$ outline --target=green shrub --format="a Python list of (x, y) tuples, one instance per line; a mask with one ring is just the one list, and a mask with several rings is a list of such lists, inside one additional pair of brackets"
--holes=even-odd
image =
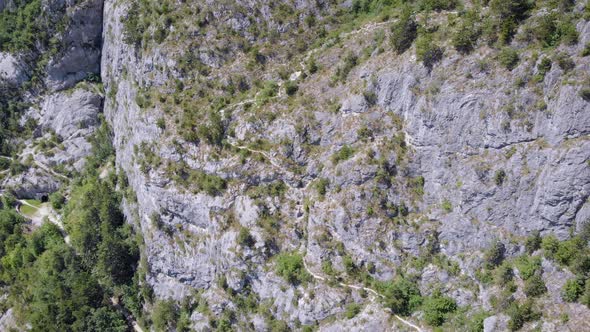
[(519, 61), (519, 58), (518, 53), (516, 50), (509, 47), (506, 47), (502, 49), (498, 55), (498, 59), (501, 65), (505, 68), (510, 71), (514, 69), (517, 65)]
[(499, 39), (500, 43), (505, 44), (511, 41), (512, 38), (518, 27), (519, 23), (527, 17), (529, 11), (532, 7), (532, 3), (527, 0), (491, 0), (490, 3), (491, 12), (496, 22), (498, 22), (499, 34)]
[(575, 62), (565, 53), (560, 53), (556, 56), (556, 60), (559, 66), (564, 72), (568, 72), (575, 68)]
[(344, 58), (342, 63), (337, 69), (335, 75), (335, 79), (340, 81), (344, 81), (352, 70), (358, 63), (358, 57), (354, 54), (352, 52), (348, 52)]
[(543, 57), (537, 66), (537, 71), (538, 75), (544, 78), (546, 74), (546, 73), (550, 71), (552, 67), (552, 61), (547, 57)]
[(511, 331), (516, 331), (520, 329), (526, 322), (533, 321), (539, 318), (541, 315), (533, 310), (533, 304), (532, 300), (528, 300), (522, 304), (514, 302), (508, 307), (507, 313), (510, 318), (508, 326)]
[(62, 193), (58, 192), (55, 192), (49, 195), (49, 200), (51, 203), (53, 208), (57, 210), (61, 209), (64, 205), (66, 200), (65, 201), (65, 197)]
[(309, 280), (311, 276), (307, 272), (304, 267), (303, 258), (300, 254), (294, 253), (282, 253), (277, 256), (276, 261), (276, 269), (278, 274), (291, 284), (296, 285)]
[(442, 203), (441, 206), (443, 210), (447, 213), (449, 213), (453, 211), (453, 207), (451, 202), (447, 199), (445, 198)]
[(584, 88), (580, 90), (579, 95), (581, 98), (588, 102), (590, 102), (590, 88)]
[(384, 295), (383, 302), (385, 306), (391, 309), (394, 313), (402, 315), (409, 315), (418, 308), (422, 301), (419, 289), (416, 284), (402, 277), (397, 277), (395, 280), (387, 282), (378, 282), (377, 287), (380, 293)]
[(391, 29), (391, 42), (394, 49), (398, 54), (404, 53), (408, 49), (410, 48), (414, 40), (416, 39), (418, 30), (418, 25), (415, 20), (413, 16), (409, 7), (404, 8), (401, 16), (398, 21), (394, 23)]
[(337, 164), (342, 161), (344, 161), (350, 158), (354, 155), (355, 152), (353, 148), (347, 145), (344, 145), (340, 150), (331, 156), (331, 159), (332, 163)]
[(329, 179), (325, 178), (321, 178), (314, 185), (319, 195), (323, 197), (327, 193), (327, 189), (330, 183)]
[(497, 170), (494, 176), (494, 181), (497, 186), (502, 186), (506, 178), (506, 172), (502, 169), (498, 170)]
[(418, 60), (422, 62), (424, 66), (430, 70), (434, 65), (442, 59), (443, 54), (443, 50), (438, 46), (434, 43), (431, 34), (426, 33), (420, 35), (416, 42), (416, 56)]
[(285, 85), (285, 91), (287, 95), (292, 96), (298, 91), (298, 84), (292, 81), (288, 81)]
[(356, 303), (351, 303), (353, 304), (350, 304), (346, 307), (345, 316), (347, 319), (351, 319), (353, 318), (361, 312), (361, 305), (360, 305)]
[(537, 256), (533, 257), (524, 255), (519, 257), (515, 260), (515, 265), (518, 270), (520, 275), (522, 279), (526, 280), (534, 276), (541, 268), (541, 258)]
[(178, 311), (175, 304), (173, 300), (158, 300), (154, 306), (152, 314), (152, 319), (154, 327), (157, 331), (166, 331), (173, 330), (175, 325), (178, 318)]
[(255, 244), (255, 240), (252, 236), (247, 228), (243, 227), (241, 227), (237, 238), (238, 242), (241, 246), (250, 247), (251, 247)]
[(431, 11), (452, 10), (456, 8), (460, 1), (456, 0), (421, 0), (419, 3), (419, 8), (422, 10)]
[(123, 41), (127, 44), (137, 46), (141, 44), (143, 33), (147, 28), (143, 24), (142, 16), (141, 15), (139, 5), (137, 2), (133, 2), (127, 13), (127, 17), (123, 21)]
[(569, 302), (573, 302), (577, 301), (579, 297), (583, 294), (584, 290), (584, 286), (585, 282), (583, 278), (576, 278), (567, 280), (563, 287), (562, 293), (562, 297), (565, 301)]
[(524, 293), (529, 297), (535, 297), (539, 296), (543, 294), (547, 291), (547, 289), (544, 282), (543, 283), (542, 277), (538, 274), (536, 274), (531, 277), (526, 280), (525, 279), (524, 288)]
[(497, 285), (502, 286), (503, 286), (512, 281), (513, 277), (513, 271), (511, 266), (505, 260), (504, 262), (498, 266), (498, 267), (495, 272), (495, 281)]
[(486, 251), (484, 256), (484, 260), (485, 264), (489, 267), (493, 267), (497, 266), (502, 263), (504, 259), (505, 251), (505, 247), (503, 243), (499, 240), (495, 240), (490, 247)]
[[(590, 54), (590, 42), (587, 42), (585, 45), (585, 46), (580, 55), (583, 57), (589, 56)], [(588, 7), (590, 7), (589, 5)]]
[(532, 233), (525, 241), (525, 251), (530, 254), (531, 254), (537, 250), (540, 249), (541, 245), (542, 239), (538, 230), (536, 230), (532, 232)]
[(545, 236), (542, 240), (541, 246), (544, 251), (545, 256), (548, 258), (552, 259), (559, 248), (559, 241), (555, 236), (551, 234), (552, 235)]
[(452, 45), (459, 53), (464, 54), (468, 54), (474, 49), (480, 34), (480, 31), (476, 27), (475, 22), (471, 20), (466, 20), (454, 33), (452, 39)]
[(425, 299), (423, 304), (424, 316), (425, 321), (430, 325), (435, 326), (439, 326), (443, 324), (449, 314), (454, 312), (458, 308), (455, 302), (451, 297), (443, 296), (439, 293), (432, 296)]

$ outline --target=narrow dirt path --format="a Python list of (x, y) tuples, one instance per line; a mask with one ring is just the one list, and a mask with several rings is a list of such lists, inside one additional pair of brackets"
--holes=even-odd
[[(380, 298), (384, 298), (386, 297), (375, 290), (371, 288), (352, 284), (348, 284), (340, 282), (337, 284), (342, 287), (347, 288), (358, 290), (363, 290), (375, 296), (372, 298), (373, 302), (376, 297)], [(273, 161), (273, 160), (267, 152), (258, 150), (251, 149), (245, 146), (241, 146), (233, 142), (229, 142), (229, 144), (239, 149), (244, 149), (253, 153), (258, 153), (262, 155), (269, 160), (274, 167), (279, 169), (284, 172), (285, 172), (281, 165)], [(315, 279), (319, 281), (326, 282), (327, 278), (318, 274), (317, 274), (310, 269), (305, 259), (305, 254), (307, 246), (307, 242), (304, 247), (301, 249), (303, 253), (303, 262), (305, 270)], [(418, 326), (403, 318), (393, 312), (388, 308), (383, 309), (392, 315), (399, 321), (403, 324), (419, 332), (425, 331)], [(293, 189), (304, 191), (308, 188), (312, 181), (311, 181), (303, 188), (294, 188), (287, 184)]]

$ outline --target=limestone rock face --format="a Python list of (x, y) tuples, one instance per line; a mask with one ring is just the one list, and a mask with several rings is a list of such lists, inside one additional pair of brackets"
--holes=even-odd
[(12, 86), (17, 86), (19, 85), (28, 79), (25, 64), (12, 54), (8, 53), (0, 52), (0, 83), (6, 84)]
[(50, 90), (57, 91), (71, 87), (81, 80), (93, 75), (95, 78), (99, 78), (100, 70), (101, 42), (102, 30), (102, 0), (69, 1), (50, 1), (48, 8), (66, 6), (66, 15), (67, 27), (60, 37), (60, 47), (56, 55), (51, 58), (46, 69), (47, 74), (46, 83)]
[[(336, 271), (344, 271), (351, 261), (360, 269), (370, 269), (370, 276), (381, 281), (394, 279), (410, 257), (422, 257), (428, 248), (448, 258), (446, 269), (432, 264), (407, 270), (420, 276), (420, 288), (426, 296), (439, 287), (461, 306), (488, 307), (493, 290), (477, 292), (475, 287), (465, 287), (465, 278), (479, 286), (476, 274), (482, 263), (482, 253), (497, 238), (505, 243), (508, 257), (522, 253), (522, 247), (511, 242), (513, 237), (524, 238), (534, 230), (568, 239), (570, 230), (586, 222), (590, 192), (590, 140), (590, 104), (578, 95), (582, 84), (565, 84), (590, 69), (590, 59), (579, 57), (579, 46), (562, 49), (575, 60), (575, 69), (567, 73), (555, 64), (538, 86), (511, 87), (513, 77), (527, 77), (533, 65), (523, 62), (511, 72), (501, 68), (482, 69), (479, 60), (490, 55), (477, 53), (466, 56), (451, 51), (430, 72), (408, 52), (402, 55), (373, 53), (341, 83), (333, 84), (324, 74), (312, 75), (299, 81), (299, 94), (310, 104), (281, 113), (281, 104), (290, 104), (282, 92), (262, 108), (277, 113), (272, 121), (253, 120), (246, 101), (222, 111), (235, 134), (227, 139), (252, 143), (258, 139), (272, 143), (261, 162), (251, 156), (262, 154), (254, 148), (241, 164), (237, 155), (211, 153), (212, 147), (184, 141), (155, 125), (167, 110), (160, 103), (143, 109), (137, 102), (148, 89), (163, 94), (175, 93), (166, 85), (169, 80), (189, 80), (175, 69), (183, 50), (164, 46), (140, 49), (121, 40), (128, 4), (105, 1), (102, 81), (115, 94), (105, 100), (105, 114), (113, 128), (118, 166), (125, 171), (137, 196), (136, 215), (145, 239), (149, 268), (148, 281), (158, 297), (184, 298), (193, 288), (202, 289), (214, 313), (236, 305), (221, 294), (217, 281), (224, 276), (229, 287), (239, 293), (246, 285), (262, 300), (273, 304), (273, 315), (306, 324), (342, 314), (346, 305), (357, 299), (366, 306), (354, 320), (341, 320), (323, 325), (322, 330), (388, 330), (392, 322), (379, 304), (360, 299), (362, 294), (316, 281), (306, 286), (289, 286), (273, 272), (272, 256), (279, 252), (300, 252), (311, 270), (321, 274), (327, 261)], [(170, 179), (163, 166), (141, 170), (139, 148), (143, 145), (167, 162), (179, 163), (235, 182), (219, 196), (190, 192)], [(202, 64), (215, 73), (235, 59), (201, 45), (194, 51)], [(284, 198), (271, 197), (251, 199), (243, 189), (278, 182), (285, 182)], [(338, 60), (343, 48), (326, 49), (312, 53), (322, 68), (331, 68)], [(248, 33), (249, 23), (240, 12), (227, 18), (228, 27), (254, 41)], [(506, 330), (508, 316), (496, 315), (485, 320), (486, 330)], [(254, 240), (251, 249), (237, 243), (239, 227), (248, 228)], [(278, 232), (270, 236), (262, 224), (266, 215), (278, 216)], [(358, 34), (342, 44), (352, 50), (371, 34)], [(252, 316), (253, 328), (261, 331), (269, 328), (262, 319)], [(578, 26), (581, 40), (587, 40), (589, 31), (587, 24)], [(227, 12), (212, 5), (210, 15), (224, 18)], [(261, 5), (259, 20), (271, 19), (272, 15)], [(318, 195), (318, 181), (327, 179), (324, 195)], [(192, 315), (195, 326), (203, 326), (204, 315)], [(351, 147), (351, 156), (337, 157), (344, 147)], [(559, 293), (553, 288), (548, 296), (557, 304)], [(547, 281), (558, 278), (548, 267)], [(279, 32), (289, 27), (269, 24)], [(314, 7), (302, 0), (298, 8)]]
[[(194, 5), (188, 19), (169, 14), (165, 5), (150, 12), (153, 24), (129, 38), (130, 0), (43, 0), (43, 11), (65, 21), (43, 75), (46, 88), (24, 94), (29, 107), (20, 124), (34, 123), (33, 137), (26, 140), (15, 161), (27, 166), (23, 173), (2, 177), (2, 187), (12, 189), (20, 197), (38, 197), (63, 188), (69, 173), (82, 170), (102, 113), (113, 131), (117, 170), (127, 175), (130, 193), (123, 206), (128, 221), (144, 239), (145, 281), (157, 299), (181, 300), (198, 292), (209, 308), (189, 314), (195, 330), (208, 330), (211, 320), (240, 311), (246, 300), (256, 299), (258, 308), (239, 315), (242, 330), (269, 331), (279, 319), (296, 331), (302, 325), (316, 325), (324, 331), (379, 331), (411, 329), (383, 306), (380, 296), (362, 289), (361, 283), (381, 285), (402, 275), (414, 279), (422, 294), (429, 297), (439, 290), (472, 312), (493, 310), (492, 299), (502, 295), (499, 287), (483, 283), (481, 275), (486, 249), (497, 240), (505, 244), (505, 256), (510, 259), (524, 253), (523, 241), (534, 230), (566, 240), (590, 219), (590, 103), (581, 94), (590, 73), (590, 57), (579, 55), (590, 38), (590, 22), (577, 18), (578, 45), (558, 45), (554, 54), (565, 54), (574, 64), (567, 70), (556, 63), (540, 77), (537, 55), (518, 37), (510, 45), (520, 53), (520, 64), (510, 72), (497, 64), (498, 51), (483, 44), (467, 56), (446, 45), (443, 59), (431, 69), (416, 61), (414, 46), (402, 54), (376, 42), (389, 37), (391, 22), (373, 22), (317, 44), (289, 38), (306, 38), (305, 32), (323, 18), (357, 6), (361, 2), (310, 0), (177, 2), (174, 6)], [(552, 314), (542, 318), (545, 330), (576, 330), (590, 314), (587, 306), (564, 303), (560, 289), (575, 275), (544, 258), (540, 273), (548, 291), (537, 300)], [(28, 81), (30, 71), (18, 55), (0, 53), (0, 84), (14, 88)], [(301, 257), (306, 280), (289, 283), (277, 269), (281, 253)], [(506, 331), (509, 317), (497, 311), (483, 321), (485, 331)], [(522, 280), (516, 272), (517, 300), (523, 299)], [(563, 313), (570, 314), (570, 324), (554, 318)], [(423, 323), (423, 311), (408, 319)], [(206, 136), (217, 131), (222, 138), (217, 141)], [(347, 51), (357, 60), (345, 63)], [(215, 181), (223, 182), (223, 189), (213, 188)], [(0, 10), (12, 2), (0, 0)], [(311, 59), (317, 64), (315, 70), (308, 69)], [(290, 14), (297, 22), (284, 19)]]

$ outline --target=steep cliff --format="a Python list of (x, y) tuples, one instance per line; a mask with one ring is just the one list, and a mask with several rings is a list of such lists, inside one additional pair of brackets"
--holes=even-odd
[[(175, 331), (190, 325), (193, 329), (280, 330), (413, 330), (441, 326), (445, 330), (586, 330), (590, 299), (587, 226), (590, 215), (590, 5), (585, 1), (493, 1), (489, 3), (449, 1), (204, 1), (177, 2), (94, 0), (78, 2), (44, 2), (44, 13), (58, 13), (49, 22), (65, 21), (47, 58), (38, 52), (15, 52), (7, 48), (0, 56), (0, 74), (6, 87), (20, 86), (41, 72), (42, 88), (26, 89), (18, 96), (32, 105), (18, 115), (22, 126), (29, 122), (30, 135), (14, 139), (22, 143), (11, 158), (31, 168), (7, 174), (2, 183), (19, 197), (46, 195), (61, 188), (69, 175), (81, 170), (91, 150), (90, 138), (100, 123), (100, 111), (112, 129), (117, 171), (126, 183), (119, 182), (126, 219), (143, 238), (141, 286), (149, 290), (137, 315), (142, 324)], [(16, 6), (0, 1), (0, 10)], [(576, 289), (573, 300), (567, 290)]]

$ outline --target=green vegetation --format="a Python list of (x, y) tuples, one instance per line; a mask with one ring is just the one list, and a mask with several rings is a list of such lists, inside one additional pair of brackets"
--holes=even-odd
[(497, 170), (494, 176), (494, 181), (497, 186), (502, 186), (506, 178), (506, 172), (502, 169), (498, 170)]
[(533, 310), (533, 304), (532, 300), (528, 300), (521, 304), (517, 302), (513, 302), (507, 310), (507, 313), (510, 318), (508, 326), (511, 331), (516, 331), (520, 329), (526, 322), (537, 320), (541, 315), (537, 312)]
[(584, 291), (585, 280), (581, 278), (575, 278), (566, 281), (563, 288), (562, 297), (565, 301), (570, 302), (574, 302), (578, 300)]
[(383, 300), (384, 305), (389, 308), (395, 313), (406, 316), (409, 315), (419, 307), (422, 302), (420, 291), (415, 283), (403, 277), (398, 277), (392, 281), (386, 282), (376, 282), (377, 290), (386, 297)]
[(5, 10), (0, 13), (0, 50), (12, 52), (23, 51), (30, 51), (35, 49), (37, 41), (41, 40), (43, 44), (47, 43), (50, 37), (47, 23), (43, 22), (40, 18), (42, 11), (42, 0), (18, 0), (14, 2), (16, 10)]
[(501, 264), (504, 259), (505, 251), (505, 246), (501, 241), (497, 240), (492, 243), (492, 244), (485, 253), (484, 257), (485, 263), (488, 267), (492, 268), (497, 266)]
[(399, 54), (403, 53), (410, 48), (417, 36), (418, 29), (418, 25), (415, 20), (410, 8), (406, 7), (402, 12), (402, 14), (398, 21), (394, 23), (391, 29), (391, 42), (394, 49)]
[(511, 71), (516, 67), (519, 61), (519, 56), (517, 51), (516, 50), (509, 47), (506, 47), (502, 49), (498, 55), (498, 59), (501, 65), (508, 70)]
[(424, 318), (426, 322), (430, 325), (435, 326), (439, 326), (443, 324), (449, 314), (453, 313), (457, 308), (455, 301), (451, 298), (442, 295), (440, 291), (436, 291), (433, 295), (425, 299), (422, 307), (424, 311)]
[(310, 280), (311, 276), (307, 272), (304, 267), (303, 261), (303, 257), (299, 254), (295, 253), (281, 253), (276, 258), (276, 267), (277, 273), (281, 276), (288, 282), (294, 285), (298, 285), (299, 284)]
[(342, 161), (343, 161), (347, 160), (353, 156), (355, 152), (353, 148), (348, 145), (344, 145), (340, 150), (331, 156), (331, 159), (332, 163), (337, 164)]
[(421, 33), (418, 38), (416, 42), (416, 56), (418, 60), (422, 62), (425, 67), (431, 70), (435, 63), (439, 62), (442, 58), (443, 54), (443, 49), (434, 43), (432, 34), (426, 33)]
[(314, 186), (318, 194), (322, 197), (327, 193), (327, 189), (330, 183), (329, 179), (325, 178), (318, 179)]
[[(13, 212), (5, 210), (11, 208), (11, 204), (6, 204), (0, 214), (0, 265), (0, 280), (9, 290), (8, 303), (15, 308), (19, 321), (29, 323), (32, 331), (127, 331), (127, 324), (123, 315), (110, 304), (110, 296), (119, 296), (127, 308), (140, 318), (146, 294), (139, 286), (141, 276), (138, 272), (139, 244), (130, 225), (126, 223), (119, 209), (120, 196), (114, 189), (116, 185), (115, 178), (102, 180), (98, 179), (97, 168), (89, 166), (75, 182), (70, 200), (64, 207), (65, 215), (64, 221), (72, 242), (72, 247), (65, 243), (61, 230), (52, 223), (45, 223), (31, 233), (25, 234), (22, 229), (23, 220)], [(95, 157), (87, 163), (93, 166), (106, 143), (101, 141), (100, 131), (93, 142)], [(63, 204), (63, 197), (58, 197), (54, 202)], [(30, 202), (36, 205), (40, 202)]]
[(463, 54), (467, 54), (471, 52), (475, 47), (478, 39), (481, 33), (481, 29), (479, 29), (478, 24), (480, 19), (479, 14), (475, 11), (469, 11), (465, 16), (464, 20), (462, 20), (460, 25), (458, 29), (454, 32), (452, 39), (452, 44), (457, 51)]
[(362, 309), (361, 305), (356, 303), (351, 303), (353, 304), (350, 304), (346, 307), (345, 316), (347, 319), (351, 319), (353, 318), (360, 313)]
[(247, 247), (251, 247), (255, 244), (255, 240), (252, 236), (247, 228), (243, 227), (239, 230), (238, 237), (238, 243), (242, 246)]

